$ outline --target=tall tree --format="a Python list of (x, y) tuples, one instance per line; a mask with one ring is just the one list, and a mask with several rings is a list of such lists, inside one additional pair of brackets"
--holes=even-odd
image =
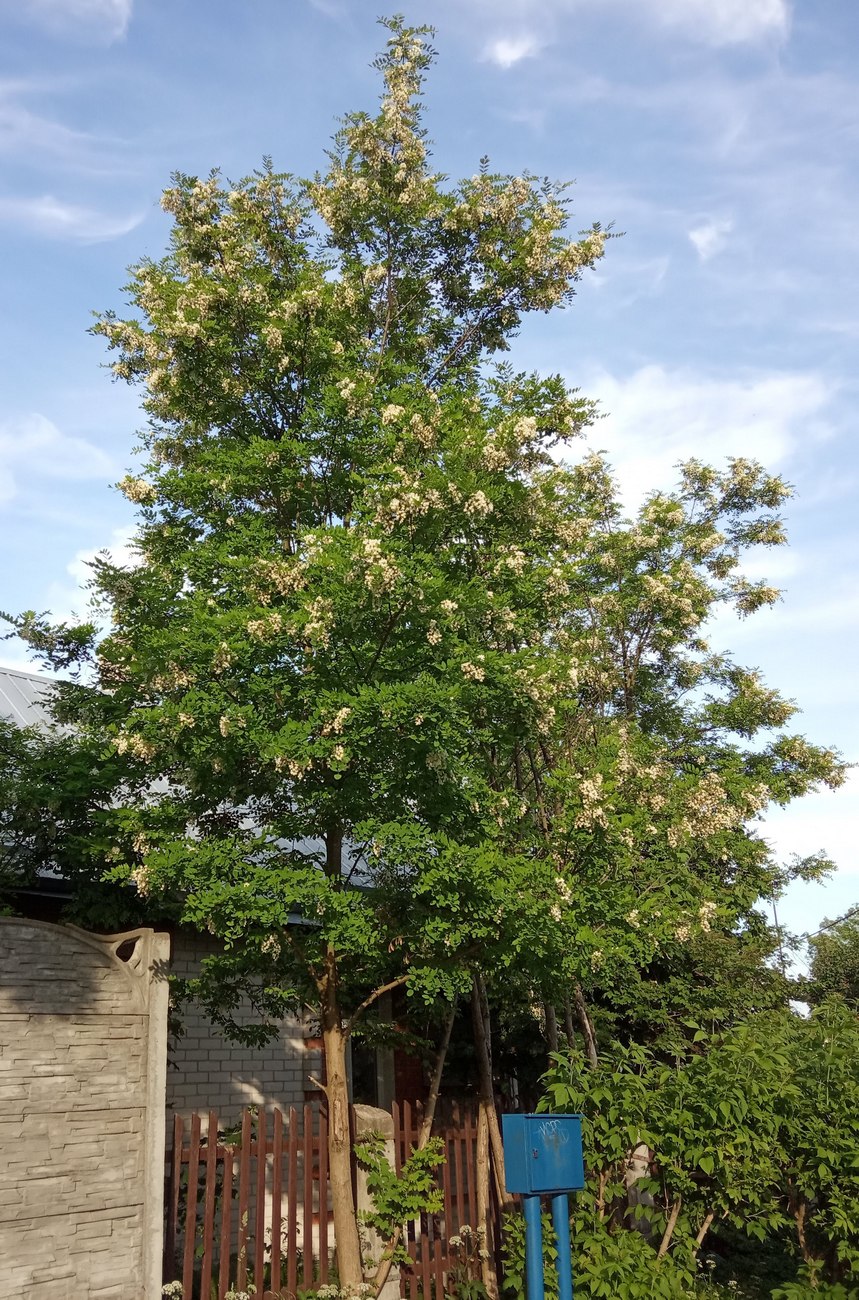
[(15, 621), (18, 631), (51, 660), (93, 659), (93, 691), (61, 690), (59, 708), (108, 762), (122, 761), (101, 856), (146, 899), (162, 892), (225, 944), (208, 963), (198, 991), (224, 1024), (244, 994), (268, 1017), (307, 1007), (320, 1018), (325, 1045), (333, 1206), (341, 1283), (354, 1290), (363, 1279), (347, 1124), (346, 1050), (354, 1026), (385, 990), (401, 985), (427, 1002), (459, 992), (485, 1005), (480, 979), (515, 967), (528, 972), (545, 1000), (570, 996), (589, 1022), (580, 983), (587, 974), (639, 969), (664, 945), (737, 916), (728, 896), (749, 900), (769, 877), (766, 851), (744, 827), (765, 804), (840, 775), (835, 756), (784, 736), (762, 751), (733, 741), (785, 723), (790, 706), (703, 645), (697, 628), (721, 601), (747, 612), (776, 595), (733, 576), (745, 544), (780, 542), (777, 509), (787, 489), (758, 466), (739, 460), (721, 474), (690, 464), (677, 497), (655, 497), (629, 525), (600, 458), (564, 465), (558, 452), (590, 423), (595, 409), (560, 377), (525, 374), (500, 361), (527, 314), (563, 307), (606, 244), (599, 227), (570, 239), (564, 185), (480, 171), (456, 186), (431, 171), (419, 107), (430, 33), (393, 20), (378, 68), (385, 86), (379, 113), (347, 116), (320, 175), (306, 181), (264, 170), (236, 183), (178, 175), (162, 201), (173, 222), (168, 253), (132, 268), (130, 316), (105, 313), (94, 328), (113, 349), (115, 376), (141, 388), (149, 423), (142, 436), (145, 465), (119, 485), (140, 510), (133, 566), (96, 562), (92, 593), (111, 629), (51, 627), (33, 614)]
[[(323, 172), (307, 182), (265, 170), (237, 184), (177, 175), (162, 204), (174, 219), (169, 252), (134, 266), (129, 291), (135, 315), (105, 314), (94, 328), (115, 351), (114, 374), (144, 389), (146, 467), (119, 486), (140, 508), (135, 567), (97, 563), (93, 586), (112, 627), (96, 648), (102, 719), (142, 793), (123, 802), (117, 868), (145, 897), (162, 888), (183, 897), (186, 918), (212, 929), (227, 946), (203, 983), (223, 1019), (232, 997), (248, 989), (269, 1012), (310, 1004), (321, 1020), (325, 1049), (334, 1217), (341, 1283), (356, 1288), (363, 1271), (351, 1189), (345, 1048), (356, 1018), (386, 987), (408, 982), (435, 996), (441, 968), (497, 930), (495, 893), (501, 881), (520, 894), (533, 873), (508, 853), (496, 826), (509, 801), (490, 781), (482, 756), (486, 744), (510, 750), (541, 723), (529, 679), (568, 680), (568, 654), (542, 639), (540, 626), (564, 604), (553, 566), (569, 549), (570, 511), (549, 450), (587, 424), (593, 408), (562, 381), (486, 364), (514, 336), (524, 315), (566, 304), (579, 277), (604, 251), (600, 230), (570, 239), (563, 185), (480, 171), (455, 187), (430, 171), (418, 101), (431, 57), (426, 31), (391, 20), (387, 49), (377, 62), (385, 88), (379, 113), (346, 117)], [(37, 619), (23, 619), (20, 630), (50, 650), (51, 637)]]

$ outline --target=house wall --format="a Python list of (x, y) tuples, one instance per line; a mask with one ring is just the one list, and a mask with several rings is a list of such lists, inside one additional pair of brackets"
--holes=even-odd
[[(308, 1076), (321, 1077), (322, 1062), (318, 1039), (310, 1038), (308, 1027), (293, 1019), (283, 1022), (276, 1039), (262, 1049), (249, 1047), (227, 1040), (199, 1008), (192, 1004), (182, 1008), (183, 1035), (171, 1041), (168, 1056), (167, 1091), (168, 1119), (173, 1113), (188, 1117), (194, 1112), (216, 1111), (220, 1124), (238, 1121), (243, 1106), (287, 1109), (320, 1097)], [(188, 979), (198, 974), (202, 957), (217, 950), (214, 944), (192, 934), (176, 933), (172, 939), (171, 973)], [(249, 1008), (246, 1020), (253, 1021)]]

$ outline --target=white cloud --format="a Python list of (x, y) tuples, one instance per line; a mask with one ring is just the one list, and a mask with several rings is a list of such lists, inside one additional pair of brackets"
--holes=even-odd
[(18, 17), (24, 16), (57, 35), (83, 36), (106, 44), (125, 37), (132, 13), (133, 0), (28, 0), (22, 7), (21, 0), (1, 0), (0, 9), (12, 12)]
[(689, 238), (696, 250), (702, 262), (706, 262), (723, 250), (726, 245), (728, 236), (733, 228), (733, 221), (729, 218), (712, 220), (699, 227), (689, 231)]
[(486, 49), (485, 58), (504, 69), (508, 69), (525, 58), (536, 55), (542, 47), (542, 43), (534, 33), (525, 33), (515, 36), (503, 36), (493, 39)]
[(603, 371), (582, 385), (586, 393), (599, 399), (606, 416), (590, 433), (590, 444), (605, 448), (616, 471), (625, 500), (635, 506), (648, 491), (673, 485), (676, 462), (695, 456), (707, 462), (722, 463), (729, 455), (757, 458), (770, 468), (777, 468), (812, 431), (825, 432), (824, 412), (832, 390), (817, 373), (755, 373), (739, 378), (717, 378), (689, 370), (672, 371), (650, 364), (621, 379)]
[(760, 43), (765, 41), (785, 39), (789, 33), (791, 15), (788, 0), (646, 0), (643, 5), (658, 22), (667, 27), (676, 29), (694, 40), (717, 46)]
[(0, 424), (0, 502), (11, 500), (19, 489), (19, 481), (28, 478), (52, 478), (68, 481), (107, 478), (115, 474), (115, 468), (106, 453), (85, 439), (65, 434), (52, 422), (40, 414), (33, 414), (13, 423)]
[(136, 228), (144, 220), (144, 214), (140, 213), (122, 217), (114, 216), (74, 204), (62, 202), (49, 194), (38, 198), (0, 197), (0, 220), (31, 229), (43, 235), (86, 243), (96, 243), (118, 238)]
[(570, 16), (584, 9), (599, 9), (604, 15), (612, 9), (623, 9), (639, 19), (697, 43), (718, 47), (780, 43), (789, 36), (791, 21), (791, 0), (472, 0), (472, 7), (480, 8), (495, 21), (520, 22), (524, 17), (548, 34), (558, 22), (568, 21)]

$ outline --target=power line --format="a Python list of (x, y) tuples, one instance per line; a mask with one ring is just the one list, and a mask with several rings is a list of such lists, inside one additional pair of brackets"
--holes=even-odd
[(826, 931), (830, 930), (843, 923), (851, 919), (855, 916), (859, 915), (859, 904), (846, 913), (832, 921), (828, 922), (823, 925), (815, 932), (807, 933), (803, 936), (806, 941), (814, 938)]

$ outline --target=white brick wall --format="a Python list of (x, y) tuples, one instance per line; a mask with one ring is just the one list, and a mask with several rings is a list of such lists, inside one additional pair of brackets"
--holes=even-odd
[[(243, 1107), (250, 1105), (285, 1109), (292, 1105), (300, 1105), (318, 1095), (307, 1076), (320, 1077), (321, 1061), (319, 1049), (307, 1050), (305, 1028), (296, 1020), (285, 1021), (277, 1038), (263, 1048), (254, 1048), (227, 1041), (194, 1004), (186, 1004), (182, 1011), (184, 1035), (171, 1043), (167, 1079), (168, 1114), (177, 1113), (186, 1117), (192, 1113), (215, 1109), (220, 1123), (237, 1121)], [(192, 935), (174, 935), (171, 968), (176, 975), (191, 977), (198, 973), (202, 957), (214, 950), (214, 945)]]

